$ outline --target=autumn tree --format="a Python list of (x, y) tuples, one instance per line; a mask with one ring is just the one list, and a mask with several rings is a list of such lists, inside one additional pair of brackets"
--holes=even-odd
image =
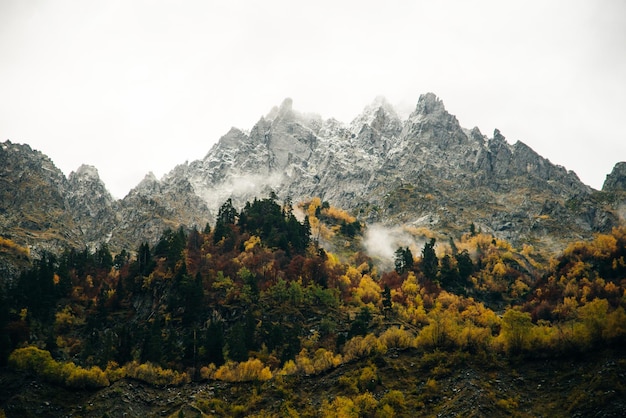
[(527, 347), (528, 339), (533, 326), (530, 314), (516, 309), (508, 309), (504, 314), (502, 318), (502, 323), (501, 336), (503, 340), (505, 348), (509, 353), (516, 354), (520, 352)]

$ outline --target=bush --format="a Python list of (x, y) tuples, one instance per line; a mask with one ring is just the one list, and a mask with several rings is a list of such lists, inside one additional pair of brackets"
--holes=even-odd
[(351, 339), (344, 345), (343, 354), (344, 363), (357, 359), (363, 358), (372, 354), (384, 354), (386, 351), (386, 347), (380, 342), (378, 338), (371, 334), (369, 334), (364, 337), (358, 336)]
[(176, 386), (191, 382), (187, 373), (182, 373), (172, 370), (159, 367), (150, 363), (140, 364), (134, 361), (125, 366), (127, 376), (157, 386)]
[(376, 366), (372, 365), (373, 366), (368, 366), (362, 369), (361, 373), (358, 380), (358, 385), (361, 391), (374, 391), (380, 380), (377, 374)]
[(99, 388), (109, 386), (110, 382), (106, 374), (98, 366), (87, 369), (78, 366), (71, 362), (58, 362), (54, 360), (49, 352), (30, 345), (29, 347), (17, 349), (9, 356), (9, 365), (15, 369), (35, 374), (49, 381), (62, 384), (68, 387), (77, 388)]
[(412, 347), (414, 344), (414, 338), (412, 334), (403, 328), (392, 327), (388, 329), (380, 335), (379, 340), (382, 344), (388, 348), (406, 349)]
[(264, 381), (272, 378), (272, 374), (269, 367), (265, 366), (259, 359), (251, 359), (239, 363), (230, 361), (219, 368), (215, 373), (215, 379), (231, 382)]

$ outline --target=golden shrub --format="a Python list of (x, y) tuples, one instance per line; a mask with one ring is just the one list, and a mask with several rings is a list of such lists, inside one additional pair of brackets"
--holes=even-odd
[(125, 366), (128, 377), (134, 378), (156, 386), (175, 386), (190, 382), (191, 380), (187, 373), (183, 373), (168, 369), (164, 369), (159, 366), (149, 363), (141, 364), (135, 361), (133, 361)]
[(269, 368), (262, 363), (260, 359), (251, 359), (239, 363), (230, 361), (218, 368), (214, 375), (215, 379), (231, 382), (262, 381), (268, 380), (272, 378), (272, 374)]
[(382, 344), (388, 348), (406, 349), (414, 345), (414, 338), (413, 334), (406, 330), (402, 327), (392, 327), (389, 328), (379, 336), (379, 340)]

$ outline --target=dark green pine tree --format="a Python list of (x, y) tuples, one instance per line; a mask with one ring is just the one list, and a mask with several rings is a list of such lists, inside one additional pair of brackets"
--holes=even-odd
[(388, 285), (386, 283), (385, 285), (382, 294), (383, 310), (386, 317), (391, 311), (392, 309), (392, 302), (391, 291)]
[(434, 247), (436, 242), (435, 238), (431, 238), (431, 240), (425, 244), (422, 253), (422, 264), (421, 262), (422, 271), (427, 279), (434, 281), (437, 279), (438, 265), (438, 259), (436, 255)]
[(413, 255), (408, 247), (402, 248), (404, 247), (399, 247), (396, 251), (394, 261), (395, 269), (398, 274), (403, 274), (412, 269), (414, 264)]
[(204, 350), (206, 358), (205, 359), (207, 364), (212, 363), (219, 367), (221, 365), (225, 363), (224, 354), (224, 347), (225, 343), (223, 321), (211, 320), (207, 328), (203, 342)]
[(461, 252), (456, 254), (455, 257), (456, 258), (459, 275), (459, 277), (462, 282), (466, 282), (474, 271), (474, 265), (468, 251), (464, 250)]

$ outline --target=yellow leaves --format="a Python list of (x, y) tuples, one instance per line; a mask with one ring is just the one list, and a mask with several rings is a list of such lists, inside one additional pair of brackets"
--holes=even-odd
[(340, 265), (340, 262), (338, 257), (334, 254), (330, 252), (326, 252), (327, 258), (325, 262), (326, 266), (328, 269), (332, 269)]
[(381, 299), (381, 288), (370, 276), (366, 274), (361, 279), (359, 285), (355, 290), (355, 296), (357, 300), (364, 304), (372, 304), (376, 306), (380, 303)]
[(612, 312), (607, 315), (606, 321), (606, 325), (602, 333), (603, 338), (610, 341), (610, 340), (617, 339), (626, 335), (626, 313), (621, 305)]
[(296, 364), (293, 360), (290, 360), (286, 361), (281, 369), (278, 374), (281, 375), (292, 375), (298, 372), (298, 368)]
[(245, 240), (244, 247), (246, 252), (250, 251), (256, 246), (260, 245), (261, 241), (260, 237), (253, 235), (246, 241)]
[(506, 274), (507, 270), (506, 266), (500, 261), (494, 265), (491, 274), (494, 276), (498, 277), (502, 277)]
[(66, 306), (63, 310), (56, 313), (54, 326), (56, 331), (60, 333), (64, 333), (70, 330), (73, 326), (83, 324), (84, 320), (78, 319), (74, 314), (70, 306)]
[(617, 240), (614, 235), (599, 234), (592, 243), (592, 250), (593, 248), (592, 256), (599, 258), (608, 258), (617, 251)]
[(409, 298), (414, 297), (419, 294), (420, 288), (415, 275), (411, 270), (408, 275), (407, 279), (403, 282), (401, 288), (403, 294)]
[(8, 361), (10, 366), (21, 371), (25, 371), (36, 374), (50, 381), (61, 383), (69, 387), (80, 388), (98, 388), (108, 386), (110, 383), (105, 373), (97, 366), (88, 369), (77, 366), (71, 362), (58, 362), (52, 358), (49, 352), (33, 346), (26, 347), (14, 350), (9, 357)]
[(330, 404), (328, 401), (324, 401), (321, 408), (321, 415), (328, 418), (358, 418), (360, 415), (360, 410), (349, 397), (337, 396)]
[(499, 338), (502, 342), (506, 351), (512, 353), (517, 353), (524, 349), (527, 349), (529, 341), (528, 337), (533, 326), (530, 314), (526, 312), (522, 312), (515, 309), (508, 309), (502, 317), (502, 328)]
[(379, 341), (387, 348), (406, 349), (414, 346), (414, 335), (407, 331), (402, 327), (391, 327), (384, 331), (379, 337)]
[(318, 197), (313, 197), (307, 207), (307, 212), (309, 216), (309, 218), (311, 218), (315, 217), (315, 214), (318, 207), (321, 207), (322, 203), (320, 198)]
[(27, 247), (23, 247), (9, 239), (8, 238), (0, 237), (0, 253), (5, 252), (12, 252), (25, 257), (30, 257), (30, 251)]
[(517, 298), (523, 295), (530, 290), (530, 287), (522, 280), (518, 278), (512, 286), (512, 290), (511, 295), (515, 298)]
[(272, 378), (272, 374), (269, 368), (260, 361), (262, 360), (250, 358), (248, 361), (238, 363), (230, 361), (218, 368), (214, 375), (215, 379), (231, 382), (264, 381)]
[(368, 356), (373, 353), (386, 353), (386, 347), (373, 334), (367, 334), (365, 337), (357, 336), (351, 339), (344, 345), (343, 354), (343, 358), (344, 362), (348, 362), (352, 360), (362, 358)]
[(318, 348), (311, 359), (309, 356), (309, 351), (304, 347), (297, 356), (294, 364), (287, 365), (288, 361), (283, 368), (283, 374), (291, 374), (298, 372), (308, 375), (313, 375), (321, 373), (330, 369), (335, 368), (342, 364), (342, 356), (339, 354), (336, 355), (329, 351), (323, 348)]
[(215, 364), (212, 363), (207, 366), (205, 366), (201, 367), (200, 371), (200, 375), (203, 380), (214, 379), (215, 377), (215, 373), (217, 369), (215, 365)]
[(189, 383), (191, 380), (188, 374), (179, 372), (169, 369), (164, 369), (151, 363), (147, 363), (141, 364), (135, 361), (134, 361), (125, 365), (127, 376), (129, 377), (149, 383), (156, 386), (177, 385), (181, 385), (185, 383)]
[(347, 223), (352, 223), (356, 221), (356, 218), (350, 215), (343, 210), (335, 207), (330, 207), (321, 211), (325, 216), (329, 217), (338, 221), (344, 221)]

